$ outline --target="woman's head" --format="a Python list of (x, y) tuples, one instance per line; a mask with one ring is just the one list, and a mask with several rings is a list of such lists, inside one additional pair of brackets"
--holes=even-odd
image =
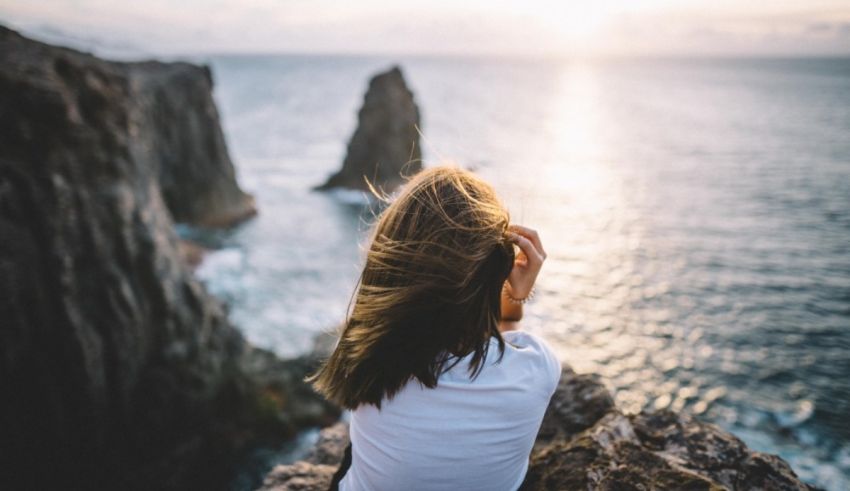
[(450, 167), (437, 167), (421, 172), (406, 184), (398, 196), (382, 213), (375, 227), (354, 301), (335, 350), (328, 361), (312, 379), (317, 389), (332, 401), (350, 409), (367, 402), (378, 406), (384, 397), (391, 397), (413, 377), (428, 387), (434, 387), (440, 374), (454, 360), (471, 353), (469, 371), (474, 377), (486, 359), (491, 336), (498, 340), (500, 353), (505, 347), (499, 332), (501, 288), (513, 265), (514, 249), (508, 238), (509, 215), (498, 199), (492, 187), (470, 172)]

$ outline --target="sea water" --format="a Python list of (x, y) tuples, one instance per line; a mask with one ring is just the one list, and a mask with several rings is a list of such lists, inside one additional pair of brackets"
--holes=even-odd
[(670, 409), (689, 412), (730, 430), (755, 449), (782, 455), (806, 481), (831, 490), (850, 489), (850, 59), (764, 59), (579, 61), (307, 56), (209, 57), (226, 136), (243, 187), (257, 197), (260, 216), (228, 232), (189, 234), (213, 249), (197, 272), (212, 292), (227, 302), (233, 319), (251, 342), (290, 357), (311, 350), (314, 336), (342, 323), (361, 266), (366, 237), (374, 216), (359, 192), (319, 193), (310, 190), (340, 166), (370, 76), (399, 62), (422, 113), (422, 146), (426, 167), (451, 160), (493, 182), (516, 222), (538, 229), (548, 254), (535, 299), (527, 308), (525, 328), (545, 337), (576, 371), (600, 373), (624, 411)]

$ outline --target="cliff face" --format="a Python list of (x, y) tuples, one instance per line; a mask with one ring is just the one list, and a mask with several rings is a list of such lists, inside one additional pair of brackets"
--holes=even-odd
[[(753, 451), (737, 438), (715, 426), (703, 423), (688, 416), (667, 411), (626, 416), (617, 410), (608, 391), (592, 375), (577, 375), (570, 368), (565, 368), (558, 388), (551, 401), (532, 452), (529, 470), (521, 489), (546, 491), (559, 490), (716, 490), (747, 490), (802, 491), (813, 489), (799, 480), (787, 464), (779, 457)], [(348, 428), (343, 422), (322, 431), (317, 444), (307, 458), (292, 465), (278, 465), (265, 479), (263, 491), (315, 491), (327, 489), (348, 442)]]
[(418, 127), (420, 123), (419, 111), (405, 82), (400, 68), (395, 67), (390, 70), (372, 77), (358, 116), (358, 126), (348, 145), (347, 153), (341, 170), (329, 178), (318, 190), (339, 187), (368, 190), (365, 177), (378, 188), (389, 192), (403, 182), (403, 176), (410, 176), (422, 169)]
[[(267, 353), (252, 349), (229, 323), (220, 304), (206, 294), (179, 257), (171, 215), (196, 223), (222, 223), (219, 218), (240, 215), (247, 197), (236, 186), (211, 101), (208, 72), (185, 64), (126, 64), (105, 62), (84, 54), (31, 41), (0, 26), (0, 246), (0, 460), (0, 489), (162, 489), (221, 488), (232, 453), (260, 435), (282, 439), (302, 425), (322, 423), (338, 414), (300, 382), (311, 366), (310, 360), (279, 361)], [(215, 181), (215, 171), (226, 177)]]
[(135, 105), (139, 108), (138, 131), (134, 136), (138, 157), (145, 160), (146, 167), (156, 169), (161, 192), (166, 205), (175, 221), (208, 227), (225, 227), (256, 214), (254, 199), (239, 188), (220, 125), (217, 110), (212, 97), (212, 78), (209, 69), (184, 63), (145, 62), (124, 65)]

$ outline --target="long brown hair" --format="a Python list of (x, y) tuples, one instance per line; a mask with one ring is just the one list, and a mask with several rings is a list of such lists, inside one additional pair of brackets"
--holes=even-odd
[(334, 351), (318, 372), (308, 379), (329, 400), (348, 409), (367, 403), (380, 407), (383, 398), (392, 398), (412, 377), (428, 388), (436, 387), (440, 374), (471, 353), (469, 368), (471, 378), (478, 375), (487, 357), (491, 337), (497, 338), (500, 357), (504, 351), (504, 341), (499, 332), (501, 287), (511, 271), (514, 260), (514, 249), (507, 236), (509, 215), (491, 186), (470, 172), (455, 167), (436, 167), (421, 172), (408, 182), (397, 197), (383, 212), (377, 221), (353, 303)]

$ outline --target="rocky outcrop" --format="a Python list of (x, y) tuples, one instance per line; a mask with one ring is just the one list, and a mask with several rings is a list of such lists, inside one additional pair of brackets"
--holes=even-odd
[[(199, 224), (230, 214), (226, 206), (209, 213), (187, 206), (195, 192), (213, 201), (216, 187), (194, 182), (195, 171), (202, 173), (203, 158), (222, 158), (223, 145), (209, 94), (209, 79), (205, 69), (184, 65), (109, 63), (81, 53), (31, 41), (0, 27), (0, 232), (0, 462), (0, 489), (219, 489), (225, 487), (229, 461), (239, 449), (264, 437), (279, 441), (306, 424), (327, 424), (339, 415), (301, 381), (314, 365), (308, 358), (283, 362), (266, 352), (251, 348), (228, 321), (223, 307), (205, 292), (180, 257), (171, 214)], [(169, 177), (185, 196), (169, 204), (161, 182)], [(176, 168), (195, 158), (196, 168), (186, 174)], [(185, 156), (162, 160), (163, 147)], [(183, 110), (164, 107), (176, 102), (185, 95)], [(224, 165), (210, 160), (208, 170)], [(191, 89), (206, 93), (189, 95)]]
[(568, 368), (563, 370), (561, 378), (555, 394), (552, 398), (544, 416), (535, 444), (536, 449), (554, 440), (565, 439), (591, 426), (609, 412), (615, 410), (615, 405), (612, 397), (596, 375), (592, 374), (577, 374)]
[(349, 442), (348, 424), (340, 422), (321, 431), (317, 443), (305, 459), (290, 465), (277, 465), (265, 478), (261, 490), (268, 491), (324, 491), (328, 489), (334, 474), (343, 458), (345, 449)]
[(139, 112), (138, 126), (134, 135), (137, 157), (146, 160), (146, 165), (158, 170), (158, 180), (163, 198), (175, 221), (206, 227), (226, 227), (256, 214), (254, 199), (239, 188), (221, 128), (216, 107), (212, 97), (212, 78), (209, 68), (182, 63), (144, 62), (123, 65)]
[(532, 454), (530, 467), (522, 490), (580, 489), (619, 490), (645, 489), (676, 490), (806, 490), (813, 489), (799, 480), (787, 464), (777, 456), (752, 451), (739, 439), (715, 426), (698, 421), (686, 415), (665, 411), (626, 416), (616, 410), (610, 412), (587, 429), (569, 438), (555, 439)]
[[(531, 463), (522, 489), (531, 491), (574, 490), (749, 490), (800, 491), (813, 489), (800, 481), (788, 465), (779, 457), (750, 450), (739, 439), (715, 426), (701, 422), (686, 415), (666, 411), (626, 416), (617, 410), (609, 393), (595, 376), (575, 374), (570, 368), (564, 368), (559, 386), (547, 411), (531, 457)], [(346, 424), (340, 423), (323, 431), (315, 448), (307, 458), (292, 465), (279, 465), (267, 476), (262, 489), (266, 491), (315, 491), (327, 489), (348, 442)]]
[(388, 192), (404, 182), (403, 177), (415, 174), (422, 168), (418, 126), (420, 122), (420, 114), (399, 67), (393, 68), (372, 78), (358, 117), (358, 126), (348, 145), (347, 152), (342, 168), (316, 189), (328, 189), (340, 187), (369, 191), (367, 180), (379, 189)]
[[(91, 92), (67, 91), (53, 94), (68, 97), (91, 97), (71, 106), (83, 112), (69, 116), (85, 123), (89, 119), (110, 112), (118, 99), (134, 117), (112, 122), (124, 129), (131, 141), (132, 158), (156, 177), (166, 206), (176, 222), (209, 227), (229, 226), (256, 213), (254, 199), (239, 188), (220, 124), (217, 110), (212, 95), (212, 78), (209, 68), (185, 63), (162, 63), (158, 62), (124, 63), (107, 62), (72, 50), (57, 48), (25, 39), (12, 31), (0, 26), (4, 48), (3, 61), (12, 64), (4, 66), (4, 82), (14, 89), (19, 84), (34, 88), (45, 89), (48, 93), (32, 94), (36, 97), (49, 96), (49, 83), (72, 88), (89, 87)], [(36, 104), (35, 109), (47, 101), (15, 101), (17, 94), (8, 92), (3, 95), (11, 102)], [(12, 151), (3, 142), (3, 152)]]

